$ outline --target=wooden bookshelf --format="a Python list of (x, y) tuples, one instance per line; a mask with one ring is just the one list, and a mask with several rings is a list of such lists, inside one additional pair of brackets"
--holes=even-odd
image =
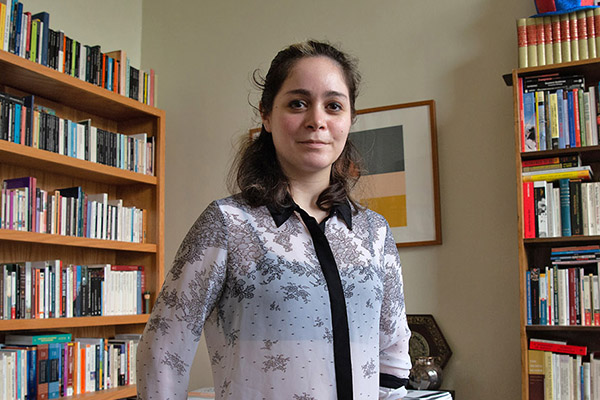
[[(110, 199), (122, 199), (125, 206), (146, 209), (147, 235), (145, 243), (133, 243), (0, 229), (0, 263), (59, 259), (65, 264), (101, 264), (144, 265), (146, 281), (152, 305), (162, 285), (164, 272), (164, 183), (165, 115), (163, 111), (6, 52), (0, 50), (0, 91), (19, 96), (35, 95), (35, 104), (53, 109), (59, 117), (77, 121), (90, 119), (94, 127), (124, 134), (146, 133), (155, 140), (155, 175), (151, 176), (65, 156), (15, 143), (0, 140), (0, 180), (35, 175), (38, 187), (49, 191), (64, 187), (81, 186), (86, 193), (108, 193)], [(135, 315), (37, 319), (0, 320), (0, 341), (9, 332), (17, 330), (57, 330), (72, 333), (74, 337), (109, 337), (121, 333), (142, 333), (149, 314)], [(136, 396), (135, 384), (124, 387), (77, 395), (65, 399), (108, 400)]]
[(528, 347), (529, 339), (533, 338), (553, 340), (566, 340), (569, 344), (582, 345), (588, 346), (589, 351), (600, 351), (600, 343), (598, 339), (600, 332), (600, 326), (540, 326), (527, 324), (527, 286), (525, 274), (532, 266), (542, 266), (549, 265), (551, 248), (556, 247), (576, 246), (600, 243), (600, 236), (581, 236), (537, 238), (524, 238), (524, 233), (522, 161), (567, 155), (579, 155), (583, 165), (591, 165), (597, 181), (600, 171), (600, 146), (580, 147), (521, 153), (521, 134), (518, 79), (524, 77), (553, 73), (585, 75), (585, 87), (597, 86), (600, 80), (600, 59), (588, 60), (557, 64), (541, 67), (525, 68), (513, 70), (512, 75), (508, 76), (507, 83), (513, 86), (514, 123), (518, 216), (518, 265), (519, 283), (521, 365), (522, 400), (529, 400)]

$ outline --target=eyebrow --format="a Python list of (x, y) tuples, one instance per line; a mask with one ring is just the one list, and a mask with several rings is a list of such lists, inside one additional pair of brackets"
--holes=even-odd
[[(287, 92), (285, 93), (288, 94), (298, 94), (308, 96), (312, 93), (311, 92), (305, 89), (294, 89)], [(345, 94), (341, 92), (335, 91), (329, 91), (325, 93), (326, 98), (327, 97), (342, 97), (346, 98), (349, 97)]]

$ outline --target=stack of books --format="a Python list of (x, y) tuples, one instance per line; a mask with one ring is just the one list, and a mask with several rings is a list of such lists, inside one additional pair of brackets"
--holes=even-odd
[(518, 94), (519, 119), (521, 142), (521, 152), (537, 151), (592, 146), (598, 145), (598, 86), (586, 86), (584, 77), (577, 75), (561, 75), (556, 73), (536, 76), (520, 77), (518, 81)]
[(529, 385), (530, 399), (538, 400), (549, 399), (596, 399), (600, 397), (600, 353), (594, 352), (589, 354), (586, 346), (571, 345), (564, 341), (554, 341), (531, 338), (528, 351), (529, 365)]
[(0, 229), (4, 229), (71, 236), (139, 243), (146, 243), (147, 210), (138, 208), (125, 206), (122, 199), (110, 200), (108, 193), (88, 194), (79, 186), (48, 191), (37, 187), (37, 177), (24, 177), (20, 178), (5, 179), (0, 187)]
[(520, 68), (541, 66), (588, 59), (597, 57), (600, 49), (600, 33), (596, 27), (600, 25), (600, 9), (596, 8), (558, 15), (517, 19), (518, 60)]
[(600, 235), (600, 182), (594, 182), (590, 181), (593, 175), (591, 166), (582, 166), (579, 156), (562, 156), (523, 161), (523, 187), (522, 191), (523, 201), (523, 238), (565, 237), (582, 235), (589, 236)]
[(550, 265), (543, 267), (533, 267), (525, 272), (527, 315), (527, 325), (556, 326), (600, 326), (600, 287), (599, 278), (600, 246), (595, 245), (552, 248)]
[(63, 30), (50, 29), (50, 15), (46, 11), (34, 14), (25, 10), (23, 3), (15, 0), (2, 0), (0, 4), (0, 49), (101, 87), (151, 106), (156, 105), (156, 75), (153, 69), (146, 71), (130, 66), (130, 61), (124, 50), (105, 52), (101, 51), (101, 47), (97, 45), (92, 46), (83, 44), (77, 40), (67, 35)]
[(93, 126), (90, 119), (79, 121), (72, 121), (68, 119), (58, 117), (54, 110), (35, 104), (34, 96), (17, 97), (0, 91), (0, 139), (67, 156), (131, 171), (154, 176), (155, 163), (154, 138), (146, 133), (126, 134), (116, 133)]
[(146, 280), (144, 266), (138, 265), (91, 264), (85, 265), (66, 264), (59, 260), (49, 260), (45, 261), (31, 261), (8, 263), (0, 263), (0, 320), (25, 319), (69, 318), (75, 317), (132, 315), (149, 313), (149, 305), (145, 302), (146, 292)]
[(33, 333), (15, 333), (7, 334), (4, 343), (0, 344), (0, 399), (43, 398), (52, 399), (119, 387), (135, 383), (136, 350), (142, 335), (136, 334), (116, 335), (114, 339), (96, 338), (72, 338), (72, 334), (60, 332), (37, 332)]

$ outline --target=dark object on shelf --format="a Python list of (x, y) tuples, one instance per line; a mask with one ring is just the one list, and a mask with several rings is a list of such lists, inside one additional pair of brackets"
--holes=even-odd
[(418, 357), (410, 372), (409, 381), (409, 387), (418, 390), (436, 390), (440, 388), (443, 379), (441, 367), (437, 363), (435, 357)]
[(434, 357), (437, 365), (444, 369), (452, 354), (452, 351), (432, 315), (407, 315), (407, 319), (409, 327), (412, 332), (409, 344), (409, 353), (414, 366), (418, 357)]

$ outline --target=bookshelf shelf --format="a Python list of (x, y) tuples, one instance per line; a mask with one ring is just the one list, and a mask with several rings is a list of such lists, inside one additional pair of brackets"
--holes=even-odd
[(2, 83), (22, 91), (33, 93), (51, 101), (106, 118), (117, 120), (129, 120), (137, 118), (145, 118), (149, 115), (157, 117), (164, 117), (164, 111), (125, 97), (74, 77), (66, 75), (50, 68), (36, 63), (7, 52), (0, 51), (0, 69), (2, 73)]
[(108, 316), (88, 317), (66, 318), (30, 319), (0, 320), (0, 332), (4, 332), (18, 330), (52, 330), (68, 328), (94, 327), (98, 326), (115, 325), (126, 325), (145, 324), (148, 320), (149, 314), (143, 314), (139, 315)]
[[(145, 243), (136, 243), (0, 229), (0, 265), (29, 261), (59, 260), (65, 265), (80, 265), (103, 264), (144, 267), (146, 290), (150, 292), (150, 304), (154, 303), (162, 285), (164, 273), (164, 203), (165, 183), (164, 164), (166, 115), (164, 111), (4, 51), (0, 50), (0, 91), (18, 97), (34, 95), (34, 105), (54, 110), (56, 116), (73, 121), (91, 120), (91, 125), (97, 128), (126, 135), (145, 133), (154, 142), (154, 176), (142, 174), (66, 156), (0, 139), (0, 180), (31, 176), (37, 179), (37, 187), (50, 193), (57, 189), (78, 186), (87, 194), (107, 193), (109, 200), (123, 199), (123, 207), (134, 207), (145, 210), (144, 218), (146, 237)], [(71, 333), (74, 338), (111, 338), (119, 334), (141, 334), (150, 314), (136, 315), (104, 316), (65, 318), (0, 320), (0, 344), (8, 333), (23, 330), (33, 333), (37, 331), (58, 331)], [(113, 400), (136, 396), (135, 384), (116, 388), (62, 398), (77, 400)]]
[(570, 237), (556, 237), (546, 238), (524, 239), (523, 240), (524, 245), (528, 246), (549, 246), (553, 245), (558, 246), (565, 246), (571, 244), (585, 244), (600, 243), (600, 236), (572, 236)]
[[(540, 268), (540, 276), (546, 266), (552, 267), (551, 248), (592, 245), (600, 245), (600, 235), (578, 235), (563, 237), (525, 238), (526, 220), (531, 232), (532, 220), (538, 222), (535, 200), (530, 197), (529, 214), (525, 211), (524, 190), (522, 173), (524, 161), (556, 157), (578, 155), (582, 165), (589, 165), (593, 172), (593, 180), (597, 182), (600, 171), (600, 146), (577, 147), (539, 151), (523, 152), (521, 125), (522, 121), (521, 116), (522, 109), (519, 79), (541, 75), (561, 74), (568, 75), (581, 75), (585, 77), (585, 88), (592, 86), (597, 88), (600, 81), (600, 58), (538, 67), (515, 69), (510, 76), (505, 76), (505, 80), (513, 87), (515, 149), (518, 221), (518, 259), (520, 318), (521, 371), (522, 400), (530, 399), (530, 379), (529, 368), (529, 339), (534, 338), (539, 339), (565, 341), (569, 344), (587, 347), (588, 353), (600, 350), (600, 343), (597, 338), (600, 333), (600, 326), (560, 325), (549, 326), (528, 324), (528, 283), (525, 273), (535, 267)], [(555, 289), (559, 278), (555, 275), (548, 287)], [(548, 187), (541, 185), (542, 190), (556, 190), (557, 185)], [(566, 204), (574, 200), (567, 193)], [(563, 196), (565, 192), (560, 191), (561, 204), (565, 200)], [(550, 305), (555, 300), (548, 295)], [(567, 266), (570, 270), (574, 272), (573, 266)], [(533, 219), (525, 219), (534, 215)], [(577, 281), (572, 279), (569, 284)], [(560, 118), (555, 113), (554, 118)], [(551, 311), (557, 311), (553, 307)], [(571, 216), (570, 212), (565, 215)], [(557, 126), (555, 121), (553, 127)]]
[(157, 253), (157, 244), (135, 243), (107, 240), (95, 239), (51, 234), (47, 234), (0, 229), (0, 241), (7, 241), (55, 245), (95, 249), (101, 249), (140, 252), (145, 253)]
[(136, 385), (128, 385), (128, 386), (105, 390), (102, 391), (89, 393), (66, 397), (61, 397), (58, 399), (67, 400), (71, 400), (75, 399), (80, 400), (108, 400), (119, 399), (136, 396)]
[(115, 184), (115, 185), (142, 184), (156, 186), (159, 180), (154, 176), (146, 175), (109, 166), (62, 155), (47, 151), (5, 141), (0, 141), (0, 158), (4, 164), (21, 165), (26, 165), (32, 168), (41, 169), (54, 168), (60, 166), (62, 174), (99, 182)]
[(530, 152), (520, 153), (522, 159), (527, 160), (540, 158), (547, 157), (554, 157), (568, 155), (579, 154), (583, 157), (592, 157), (597, 158), (600, 153), (600, 146), (589, 146), (585, 147), (560, 149), (541, 151), (534, 151)]

